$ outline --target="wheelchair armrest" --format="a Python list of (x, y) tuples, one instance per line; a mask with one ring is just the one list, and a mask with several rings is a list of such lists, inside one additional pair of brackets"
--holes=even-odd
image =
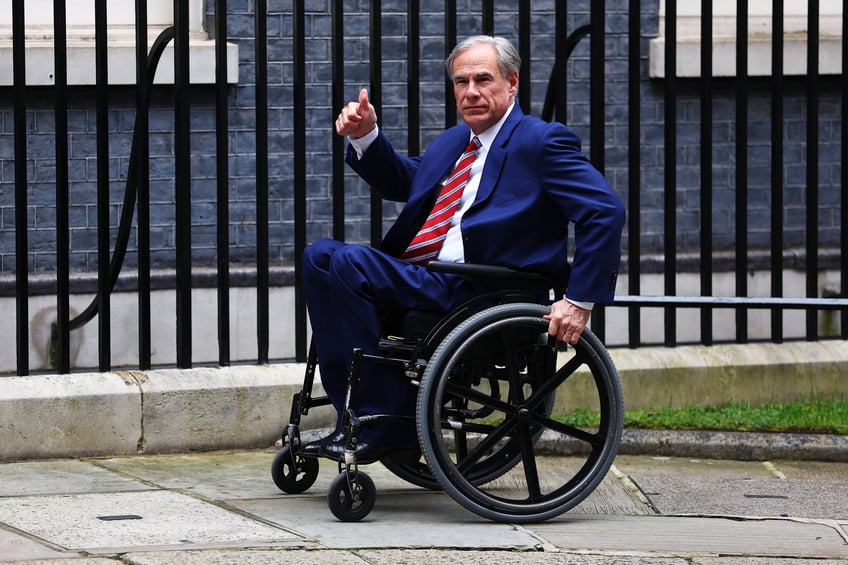
[(492, 279), (518, 279), (530, 281), (541, 281), (547, 284), (551, 288), (556, 289), (558, 285), (552, 278), (542, 274), (518, 270), (503, 266), (454, 262), (437, 261), (435, 260), (427, 263), (427, 269), (433, 272), (456, 274), (472, 277), (480, 277)]

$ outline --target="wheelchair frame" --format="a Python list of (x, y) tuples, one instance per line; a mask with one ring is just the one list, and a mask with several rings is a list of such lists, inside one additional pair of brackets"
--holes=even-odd
[[(349, 375), (347, 400), (342, 423), (347, 446), (327, 495), (330, 511), (342, 521), (359, 521), (370, 513), (376, 501), (376, 487), (368, 475), (359, 469), (354, 447), (361, 427), (383, 419), (415, 420), (423, 459), (398, 452), (379, 460), (393, 473), (414, 485), (430, 489), (442, 489), (468, 510), (493, 521), (520, 523), (548, 520), (578, 505), (600, 484), (613, 462), (622, 433), (623, 401), (617, 372), (605, 348), (587, 327), (575, 347), (559, 343), (547, 333), (549, 306), (537, 303), (526, 290), (504, 290), (478, 296), (442, 317), (428, 332), (380, 340), (379, 356), (355, 350)], [(279, 489), (291, 494), (305, 492), (318, 477), (318, 459), (301, 455), (300, 420), (312, 408), (331, 404), (326, 396), (312, 397), (317, 355), (314, 346), (310, 347), (302, 390), (294, 396), (289, 422), (282, 432), (282, 446), (272, 462), (272, 478)], [(357, 415), (353, 408), (361, 363), (396, 365), (419, 389), (416, 415)], [(493, 266), (431, 262), (429, 270), (502, 280), (547, 281), (542, 275)], [(551, 416), (564, 405), (554, 404), (561, 395), (567, 402), (565, 409), (582, 408), (600, 412), (598, 429), (580, 429), (560, 422)], [(551, 440), (563, 443), (572, 451), (569, 463), (549, 478), (539, 473), (537, 457), (546, 455)]]

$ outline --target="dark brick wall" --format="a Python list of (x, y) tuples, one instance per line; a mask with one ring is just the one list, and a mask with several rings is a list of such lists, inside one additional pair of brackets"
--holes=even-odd
[[(290, 2), (270, 1), (268, 18), (270, 259), (273, 266), (290, 266), (293, 255), (293, 111), (292, 18)], [(230, 254), (233, 264), (251, 264), (255, 256), (255, 77), (252, 1), (230, 1), (229, 39), (240, 46), (239, 84), (230, 89)], [(332, 123), (338, 108), (331, 108), (331, 28), (330, 1), (307, 1), (306, 83), (307, 109), (308, 239), (331, 235)], [(53, 99), (49, 88), (31, 88), (27, 95), (28, 221), (30, 272), (49, 273), (55, 269), (55, 180)], [(657, 31), (656, 1), (643, 3), (642, 21), (641, 144), (641, 210), (629, 210), (629, 221), (639, 220), (643, 254), (661, 253), (663, 243), (663, 81), (647, 79), (647, 42)], [(94, 89), (74, 86), (70, 97), (71, 263), (74, 272), (96, 271), (96, 190)], [(191, 95), (193, 261), (198, 267), (215, 266), (216, 201), (214, 92), (210, 86), (196, 86)], [(151, 114), (151, 232), (153, 268), (172, 269), (174, 255), (174, 181), (172, 96), (169, 87), (156, 87)], [(698, 80), (680, 79), (678, 92), (677, 161), (677, 245), (681, 253), (697, 253), (700, 242), (700, 98)], [(606, 124), (606, 175), (624, 199), (627, 195), (627, 2), (607, 1)], [(717, 251), (732, 250), (735, 240), (735, 190), (742, 180), (735, 178), (735, 80), (716, 79), (713, 106), (713, 242)], [(767, 79), (751, 79), (749, 130), (749, 241), (752, 252), (771, 248), (770, 84)], [(806, 227), (806, 110), (804, 77), (793, 77), (786, 80), (784, 138), (784, 220), (786, 248), (803, 247)], [(401, 152), (408, 148), (407, 123), (406, 1), (383, 1), (382, 126)], [(821, 83), (819, 130), (820, 246), (835, 247), (839, 243), (840, 129), (839, 84), (826, 76)], [(421, 148), (442, 130), (445, 119), (443, 59), (444, 54), (442, 1), (421, 0)], [(14, 276), (14, 149), (11, 87), (0, 88), (0, 275)], [(134, 90), (116, 86), (109, 95), (111, 222), (114, 241), (126, 180), (134, 118)], [(345, 1), (345, 97), (350, 99), (369, 82), (369, 32), (368, 1)], [(555, 1), (533, 1), (531, 63), (531, 112), (540, 115), (553, 62)], [(587, 153), (589, 129), (588, 40), (576, 48), (568, 68), (569, 122), (584, 139)], [(346, 172), (346, 239), (365, 242), (369, 239), (368, 188)], [(459, 1), (459, 37), (481, 32), (480, 1)], [(495, 33), (517, 39), (514, 2), (496, 2)], [(588, 1), (569, 2), (569, 30), (588, 22)], [(383, 205), (387, 225), (397, 210), (396, 203)], [(134, 232), (125, 266), (135, 267)]]

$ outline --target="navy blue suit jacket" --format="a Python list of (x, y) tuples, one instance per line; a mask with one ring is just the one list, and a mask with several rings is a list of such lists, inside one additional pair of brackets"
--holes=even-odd
[[(566, 296), (574, 300), (611, 304), (620, 261), (620, 243), (625, 214), (621, 201), (600, 173), (591, 164), (582, 152), (579, 138), (571, 129), (557, 122), (550, 123), (524, 114), (516, 104), (489, 150), (475, 201), (462, 218), (461, 226), (466, 262), (500, 265), (547, 274), (567, 288)], [(382, 132), (359, 160), (349, 147), (346, 161), (384, 199), (407, 202), (385, 237), (380, 249), (395, 256), (402, 254), (430, 211), (441, 182), (464, 150), (471, 136), (469, 126), (462, 124), (449, 129), (437, 137), (422, 156), (410, 158), (397, 153)], [(567, 247), (569, 222), (574, 226), (575, 246), (573, 261), (569, 264)]]

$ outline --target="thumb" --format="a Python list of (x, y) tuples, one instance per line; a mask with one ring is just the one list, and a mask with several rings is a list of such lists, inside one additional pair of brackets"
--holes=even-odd
[(360, 107), (360, 112), (359, 110), (360, 115), (364, 114), (367, 110), (369, 106), (368, 90), (363, 87), (360, 91), (358, 100)]

